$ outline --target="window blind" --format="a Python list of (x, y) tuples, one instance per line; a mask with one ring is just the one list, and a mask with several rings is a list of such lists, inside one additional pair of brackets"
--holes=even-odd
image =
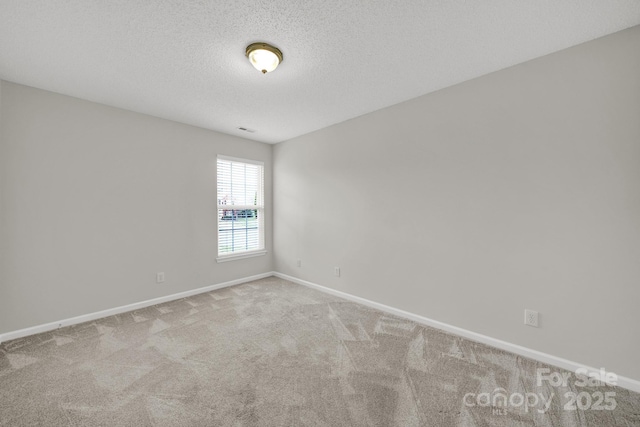
[(217, 163), (217, 204), (218, 226), (218, 256), (232, 255), (251, 251), (264, 250), (264, 168), (263, 163), (218, 156)]

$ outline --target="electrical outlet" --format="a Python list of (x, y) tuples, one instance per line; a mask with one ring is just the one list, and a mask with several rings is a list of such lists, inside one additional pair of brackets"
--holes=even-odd
[(534, 327), (538, 327), (539, 323), (539, 314), (538, 312), (533, 310), (525, 309), (525, 314), (524, 323), (527, 325)]
[(156, 282), (159, 283), (163, 283), (165, 280), (165, 273), (163, 272), (158, 272), (156, 278)]
[(303, 262), (299, 259), (298, 258), (296, 265), (297, 263), (297, 267), (301, 267), (302, 263)]
[(340, 277), (340, 267), (334, 267), (334, 276), (339, 277)]

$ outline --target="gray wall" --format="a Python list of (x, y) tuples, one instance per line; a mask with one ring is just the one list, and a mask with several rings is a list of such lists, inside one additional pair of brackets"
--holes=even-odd
[[(640, 311), (640, 26), (455, 86), (276, 145), (274, 149), (274, 213), (275, 267), (277, 271), (506, 341), (639, 379)], [(541, 327), (537, 329), (523, 325), (523, 311), (526, 307), (541, 312)], [(333, 266), (342, 268), (342, 277), (333, 277)]]
[[(2, 81), (0, 89), (0, 256), (0, 333), (19, 329), (270, 271), (272, 267), (271, 228), (271, 146)], [(266, 238), (268, 255), (216, 264), (216, 154), (261, 160), (265, 163), (267, 230)], [(165, 284), (155, 284), (155, 275), (159, 270), (166, 273)]]

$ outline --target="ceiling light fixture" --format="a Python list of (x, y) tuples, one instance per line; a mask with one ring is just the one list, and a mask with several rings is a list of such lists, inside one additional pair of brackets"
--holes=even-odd
[(283, 54), (279, 49), (266, 43), (259, 42), (251, 44), (246, 48), (246, 56), (255, 68), (265, 74), (276, 69), (279, 64), (283, 61)]

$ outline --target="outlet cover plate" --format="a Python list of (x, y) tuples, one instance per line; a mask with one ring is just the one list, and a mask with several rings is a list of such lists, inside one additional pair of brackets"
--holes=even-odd
[(524, 323), (529, 326), (536, 327), (540, 326), (539, 325), (539, 314), (538, 312), (533, 310), (525, 309), (524, 319)]

